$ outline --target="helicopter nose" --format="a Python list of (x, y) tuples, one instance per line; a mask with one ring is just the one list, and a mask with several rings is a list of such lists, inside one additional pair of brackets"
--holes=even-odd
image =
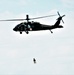
[(13, 31), (16, 31), (16, 28), (13, 28)]
[(13, 31), (15, 31), (15, 28), (13, 28)]

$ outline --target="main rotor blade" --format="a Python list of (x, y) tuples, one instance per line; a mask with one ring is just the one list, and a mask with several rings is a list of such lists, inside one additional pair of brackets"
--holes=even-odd
[[(28, 20), (38, 19), (43, 18), (55, 16), (57, 15), (47, 15), (49, 16), (45, 16), (33, 18), (29, 18)], [(1, 20), (0, 21), (20, 21), (27, 20), (27, 18), (25, 19), (13, 19)]]
[(47, 16), (38, 17), (34, 18), (30, 18), (30, 20), (37, 19), (49, 17), (55, 16), (57, 15), (49, 15)]
[(1, 21), (22, 21), (27, 19), (8, 19), (6, 20), (0, 20)]

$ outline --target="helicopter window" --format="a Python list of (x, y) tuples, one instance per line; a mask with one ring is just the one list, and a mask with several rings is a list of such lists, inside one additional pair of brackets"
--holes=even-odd
[(28, 28), (31, 28), (30, 24), (29, 26), (28, 24)]

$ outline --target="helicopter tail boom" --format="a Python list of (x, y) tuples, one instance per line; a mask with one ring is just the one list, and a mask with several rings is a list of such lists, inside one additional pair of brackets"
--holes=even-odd
[(61, 25), (57, 26), (57, 28), (64, 28), (62, 27), (64, 26)]

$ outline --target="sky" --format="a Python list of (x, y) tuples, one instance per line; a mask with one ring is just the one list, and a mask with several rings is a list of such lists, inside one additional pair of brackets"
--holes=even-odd
[[(45, 31), (29, 32), (28, 36), (24, 31), (22, 35), (19, 34), (19, 32), (14, 32), (13, 29), (16, 25), (22, 22), (23, 21), (17, 22), (0, 22), (0, 74), (7, 74), (7, 75), (11, 74), (20, 75), (18, 74), (25, 75), (73, 75), (74, 73), (74, 9), (73, 4), (74, 6), (74, 0), (0, 0), (0, 19), (9, 19), (22, 18), (26, 18), (27, 13), (29, 16), (30, 17), (36, 17), (48, 15), (52, 15), (57, 14), (57, 11), (59, 11), (61, 15), (66, 15), (63, 19), (65, 23), (63, 24), (61, 21), (61, 25), (65, 26), (64, 27), (63, 29), (57, 29), (53, 30), (52, 29), (53, 33), (52, 35), (49, 30)], [(58, 18), (58, 14), (57, 16), (43, 19), (35, 20), (33, 20), (39, 22), (43, 24), (51, 25), (55, 24), (57, 18)], [(35, 65), (33, 62), (33, 58), (35, 58), (37, 62)]]

